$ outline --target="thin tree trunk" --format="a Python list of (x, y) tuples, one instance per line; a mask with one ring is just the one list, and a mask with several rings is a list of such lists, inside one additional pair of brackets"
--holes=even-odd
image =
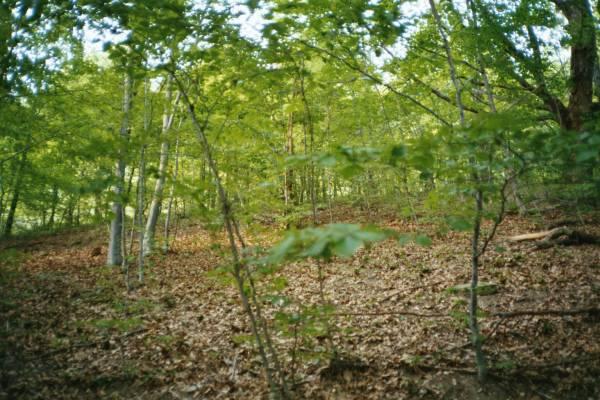
[(147, 77), (144, 83), (144, 104), (142, 145), (140, 151), (140, 157), (138, 181), (137, 192), (137, 224), (139, 232), (138, 269), (138, 280), (141, 285), (144, 279), (145, 255), (144, 241), (145, 235), (144, 217), (145, 201), (145, 171), (146, 169), (145, 154), (147, 146), (146, 141), (151, 127), (153, 107), (150, 98), (150, 83)]
[[(310, 144), (310, 153), (314, 153), (314, 128), (311, 110), (306, 97), (304, 81), (304, 61), (302, 61), (300, 75), (300, 93), (304, 108), (304, 117), (303, 121), (305, 129), (305, 153), (306, 151), (306, 134), (308, 133)], [(311, 203), (313, 224), (316, 225), (317, 221), (316, 204), (315, 173), (315, 168), (314, 161), (311, 160), (307, 178), (308, 180), (310, 199)]]
[(479, 241), (481, 230), (481, 224), (483, 209), (483, 195), (482, 191), (479, 187), (476, 192), (476, 213), (474, 221), (474, 225), (472, 238), (471, 279), (469, 313), (469, 323), (472, 337), (471, 339), (474, 347), (478, 372), (478, 379), (482, 382), (486, 379), (487, 371), (487, 365), (484, 353), (482, 349), (482, 338), (479, 330), (477, 313), (478, 309), (478, 299), (477, 292), (478, 280), (479, 258), (481, 254), (479, 248)]
[(123, 202), (125, 170), (126, 142), (129, 137), (129, 123), (132, 99), (133, 80), (130, 73), (126, 73), (124, 80), (122, 111), (122, 118), (119, 136), (121, 143), (119, 144), (118, 159), (116, 166), (115, 174), (114, 197), (112, 208), (113, 217), (110, 227), (110, 234), (107, 255), (107, 265), (112, 265), (114, 266), (123, 264), (123, 258), (122, 254), (125, 249), (122, 248), (123, 242), (123, 222), (124, 209)]
[(138, 257), (138, 281), (142, 284), (144, 277), (144, 249), (142, 245), (145, 236), (144, 223), (144, 207), (145, 185), (145, 153), (146, 145), (143, 143), (140, 153), (140, 162), (138, 179), (137, 218), (137, 222), (139, 229), (139, 241), (140, 245)]
[(121, 211), (121, 221), (122, 219), (121, 228), (121, 240), (122, 242), (120, 247), (121, 253), (121, 264), (122, 272), (124, 273), (127, 292), (130, 292), (132, 287), (131, 288), (130, 274), (129, 263), (127, 257), (126, 242), (126, 238), (125, 207), (122, 207), (120, 211)]
[[(181, 83), (172, 75), (176, 81), (183, 99), (187, 107), (187, 111), (198, 138), (202, 145), (209, 168), (213, 176), (221, 205), (221, 209), (224, 220), (233, 261), (233, 273), (242, 302), (244, 310), (250, 319), (252, 331), (256, 341), (268, 382), (273, 394), (280, 393), (275, 383), (266, 353), (262, 335), (260, 332), (261, 326), (265, 336), (267, 336), (267, 345), (269, 345), (266, 324), (259, 325), (260, 315), (255, 314), (250, 304), (250, 300), (245, 289), (243, 273), (244, 268), (235, 239), (235, 221), (226, 191), (222, 183), (218, 168), (213, 158), (209, 143), (205, 134), (205, 127), (197, 120), (194, 108)], [(275, 352), (271, 350), (271, 356), (278, 371), (279, 377), (282, 384), (283, 396), (287, 398), (290, 396)], [(255, 306), (259, 308), (259, 304), (255, 300)], [(250, 293), (255, 294), (253, 286)]]
[[(482, 348), (482, 342), (478, 324), (477, 315), (478, 301), (477, 294), (479, 259), (479, 243), (480, 229), (483, 207), (483, 193), (480, 187), (480, 178), (477, 173), (473, 173), (473, 181), (477, 186), (475, 199), (476, 213), (472, 238), (471, 275), (471, 283), (469, 313), (469, 322), (471, 331), (472, 341), (476, 356), (476, 361), (478, 372), (478, 377), (481, 382), (485, 380), (487, 373), (487, 369), (485, 357)], [(456, 104), (458, 108), (461, 126), (465, 126), (465, 117), (464, 106), (462, 100), (462, 86), (457, 77), (455, 65), (449, 42), (446, 36), (442, 20), (436, 8), (434, 0), (429, 0), (430, 7), (435, 20), (440, 37), (442, 40), (446, 55), (451, 79), (456, 91)]]
[(5, 185), (4, 176), (3, 171), (4, 173), (4, 167), (3, 163), (0, 163), (0, 227), (4, 226), (3, 225), (4, 209), (5, 205), (4, 201), (6, 192)]
[(66, 225), (69, 227), (73, 227), (75, 206), (76, 199), (74, 195), (70, 195), (68, 198), (67, 206), (66, 211)]
[[(484, 87), (489, 108), (492, 113), (496, 114), (497, 112), (492, 86), (491, 86), (487, 72), (487, 67), (482, 54), (479, 41), (476, 41), (476, 48), (477, 58), (480, 70), (480, 74), (483, 81)], [(527, 209), (519, 194), (518, 185), (518, 179), (511, 169), (508, 173), (514, 176), (510, 183), (511, 191), (520, 215), (527, 215)], [(473, 30), (476, 32), (479, 30), (477, 12), (475, 5), (472, 0), (467, 0), (467, 6), (471, 12)], [(530, 36), (534, 35), (531, 28), (528, 25), (528, 30)], [(538, 49), (536, 53), (539, 58), (539, 48), (533, 47)], [(505, 151), (508, 155), (508, 142)]]
[(174, 200), (174, 196), (175, 186), (177, 182), (178, 175), (179, 169), (179, 138), (177, 136), (175, 146), (175, 163), (173, 176), (170, 189), (169, 198), (165, 220), (164, 231), (164, 243), (163, 250), (164, 254), (167, 254), (169, 250), (169, 239), (171, 218), (172, 212), (172, 208)]
[(51, 212), (47, 225), (47, 227), (51, 229), (54, 226), (56, 210), (58, 203), (59, 196), (58, 195), (58, 185), (55, 183), (52, 188), (52, 197)]
[(462, 100), (462, 85), (458, 79), (454, 61), (448, 39), (445, 32), (443, 23), (435, 5), (434, 0), (429, 0), (430, 7), (436, 23), (437, 28), (445, 50), (447, 61), (452, 82), (455, 89), (456, 102), (459, 112), (461, 126), (465, 124), (465, 112)]
[(136, 170), (135, 166), (131, 166), (130, 171), (130, 173), (128, 181), (126, 194), (126, 198), (129, 198), (130, 196), (133, 184), (133, 177), (136, 171), (134, 170)]
[(148, 255), (152, 253), (154, 245), (154, 241), (156, 226), (160, 212), (163, 198), (164, 185), (168, 164), (169, 146), (170, 146), (168, 134), (173, 122), (175, 110), (180, 97), (179, 93), (175, 100), (175, 104), (172, 104), (172, 94), (171, 79), (169, 76), (166, 86), (166, 103), (163, 117), (163, 121), (161, 133), (162, 140), (159, 166), (158, 173), (158, 177), (156, 181), (151, 204), (148, 215), (143, 242), (143, 254)]
[[(294, 187), (293, 182), (294, 172), (293, 168), (287, 166), (285, 171), (284, 180), (284, 198), (286, 209), (286, 213), (288, 212), (287, 208), (291, 205), (295, 198), (293, 188)], [(286, 144), (285, 146), (286, 154), (290, 156), (294, 154), (294, 148), (293, 127), (294, 121), (293, 112), (289, 112), (286, 134)]]
[(7, 215), (6, 221), (4, 229), (4, 237), (8, 237), (11, 236), (18, 204), (22, 182), (25, 167), (27, 160), (27, 150), (22, 152), (18, 165), (14, 182), (11, 201)]

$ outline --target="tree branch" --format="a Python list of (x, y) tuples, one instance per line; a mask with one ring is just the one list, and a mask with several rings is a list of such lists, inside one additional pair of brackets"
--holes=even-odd
[(448, 127), (452, 125), (432, 109), (423, 104), (411, 96), (401, 92), (390, 84), (386, 83), (381, 79), (357, 65), (341, 57), (326, 49), (321, 48), (302, 40), (299, 42), (307, 47), (325, 54), (334, 59), (340, 62), (349, 68), (359, 73), (376, 83), (385, 87), (393, 93), (411, 102), (433, 116), (444, 125)]

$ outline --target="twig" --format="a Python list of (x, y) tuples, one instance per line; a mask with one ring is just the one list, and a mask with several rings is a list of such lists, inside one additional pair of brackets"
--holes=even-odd
[(426, 314), (406, 310), (404, 311), (393, 311), (385, 312), (387, 311), (377, 312), (345, 312), (333, 313), (329, 315), (336, 316), (384, 316), (388, 315), (411, 316), (429, 318), (451, 318), (451, 316), (447, 314), (436, 313)]
[(588, 307), (590, 308), (585, 308), (569, 310), (526, 310), (510, 312), (499, 312), (491, 314), (496, 317), (505, 318), (510, 318), (522, 316), (537, 316), (550, 315), (563, 316), (585, 314), (600, 314), (600, 308), (594, 307)]
[(578, 364), (584, 362), (600, 360), (600, 353), (596, 353), (590, 356), (576, 358), (563, 360), (547, 363), (536, 364), (526, 365), (518, 365), (517, 370), (532, 369), (548, 369), (575, 364)]
[(421, 285), (403, 289), (396, 291), (379, 301), (383, 302), (386, 301), (397, 295), (419, 289), (426, 288), (439, 285), (446, 282), (446, 280), (440, 280), (433, 283), (425, 285)]
[[(90, 342), (78, 343), (65, 347), (46, 352), (30, 358), (26, 361), (32, 361), (52, 356), (63, 352), (67, 352), (79, 348), (84, 348), (93, 347), (107, 340), (107, 338), (103, 338), (103, 339)], [(148, 330), (147, 328), (142, 328), (135, 330), (116, 337), (113, 339), (122, 339), (140, 333), (144, 332)]]
[(440, 115), (413, 97), (402, 92), (390, 84), (385, 82), (378, 77), (344, 58), (333, 53), (333, 52), (326, 49), (315, 46), (306, 41), (300, 40), (300, 43), (309, 48), (323, 53), (340, 62), (352, 70), (359, 73), (377, 84), (384, 86), (393, 93), (409, 101), (422, 109), (434, 117), (444, 125), (448, 127), (452, 125)]

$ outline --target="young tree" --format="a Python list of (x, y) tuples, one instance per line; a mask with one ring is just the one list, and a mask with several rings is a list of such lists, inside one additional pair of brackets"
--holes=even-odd
[(167, 173), (170, 143), (169, 132), (171, 129), (180, 95), (178, 94), (173, 102), (171, 77), (166, 77), (165, 88), (165, 101), (161, 134), (161, 142), (160, 159), (158, 169), (158, 177), (156, 181), (145, 229), (143, 243), (143, 254), (148, 255), (153, 252), (154, 242), (154, 238), (158, 219), (162, 206), (165, 181)]
[(125, 173), (127, 153), (128, 148), (127, 143), (130, 133), (130, 116), (133, 97), (133, 77), (131, 71), (124, 72), (123, 84), (122, 113), (120, 124), (116, 168), (115, 166), (114, 197), (112, 207), (113, 217), (110, 226), (110, 231), (107, 255), (107, 265), (120, 265), (123, 261), (123, 239), (122, 235), (124, 220), (124, 193)]

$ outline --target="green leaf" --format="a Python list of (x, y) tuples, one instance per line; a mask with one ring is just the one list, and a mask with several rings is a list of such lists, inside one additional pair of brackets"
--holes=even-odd
[(357, 164), (351, 164), (346, 166), (339, 171), (342, 177), (349, 179), (363, 172), (363, 168), (359, 165)]
[(415, 242), (419, 245), (427, 247), (431, 245), (432, 244), (432, 240), (427, 236), (422, 234), (420, 234), (415, 237)]
[(578, 162), (584, 162), (589, 161), (596, 158), (598, 155), (598, 150), (596, 149), (586, 149), (588, 150), (584, 150), (577, 153), (576, 160)]
[(332, 167), (336, 165), (337, 161), (336, 157), (335, 156), (330, 154), (325, 154), (327, 155), (324, 155), (318, 159), (318, 164), (323, 167)]
[(302, 251), (302, 256), (307, 257), (319, 257), (323, 256), (328, 243), (327, 240), (323, 239), (317, 239), (310, 247), (303, 252)]
[(278, 276), (280, 277), (275, 277), (271, 283), (270, 288), (276, 291), (280, 291), (284, 289), (288, 286), (288, 282), (286, 278), (284, 277)]
[(365, 242), (375, 242), (383, 240), (387, 238), (387, 234), (383, 232), (375, 230), (360, 230), (352, 234), (357, 238)]
[(295, 247), (296, 243), (296, 236), (292, 234), (288, 234), (281, 242), (274, 247), (271, 253), (268, 258), (268, 262), (269, 261), (273, 263), (277, 263), (282, 261), (290, 255), (290, 251)]
[(268, 301), (272, 304), (279, 307), (284, 307), (290, 304), (290, 300), (287, 296), (273, 295), (268, 295), (264, 297), (266, 301)]
[(456, 231), (468, 231), (472, 229), (472, 223), (465, 218), (455, 216), (451, 216), (447, 218), (447, 222), (451, 229), (455, 230)]
[(408, 234), (400, 234), (398, 237), (398, 243), (402, 246), (406, 245), (412, 241), (412, 236)]
[(334, 253), (339, 256), (347, 258), (352, 256), (355, 252), (363, 243), (362, 241), (352, 236), (348, 236), (336, 243), (333, 249)]

